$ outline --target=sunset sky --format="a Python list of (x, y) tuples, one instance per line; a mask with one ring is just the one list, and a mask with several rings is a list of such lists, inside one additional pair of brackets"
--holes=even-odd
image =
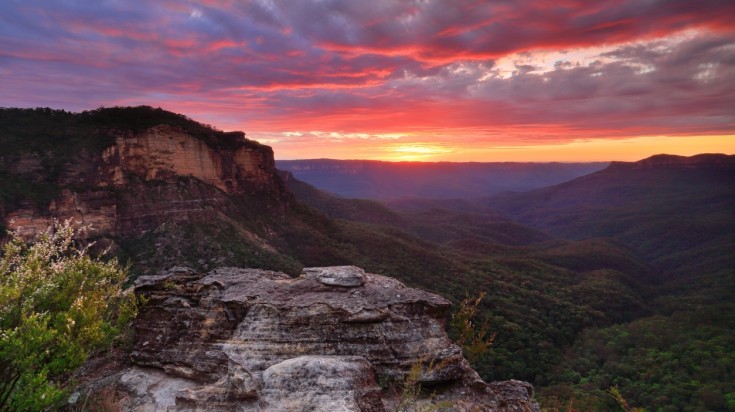
[(689, 154), (708, 152), (735, 153), (735, 0), (540, 0), (530, 1), (389, 0), (155, 0), (0, 0), (0, 107), (48, 107), (78, 111), (116, 105), (150, 105), (181, 113), (224, 130), (244, 130), (250, 138), (272, 146), (278, 159), (317, 158), (445, 161), (567, 161), (636, 160), (656, 153)]

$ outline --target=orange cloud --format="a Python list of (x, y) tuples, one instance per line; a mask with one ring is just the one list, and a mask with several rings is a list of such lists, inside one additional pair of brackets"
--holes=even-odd
[(684, 141), (713, 142), (702, 148), (730, 150), (727, 137), (735, 132), (735, 41), (735, 1), (652, 0), (644, 4), (636, 0), (544, 0), (532, 3), (463, 1), (411, 3), (397, 0), (354, 1), (245, 2), (212, 0), (137, 2), (48, 2), (29, 0), (1, 5), (5, 24), (0, 27), (0, 72), (4, 81), (0, 106), (48, 106), (77, 110), (120, 104), (147, 104), (171, 109), (225, 129), (244, 129), (249, 135), (271, 143), (282, 158), (321, 149), (325, 156), (387, 158), (401, 156), (422, 159), (475, 159), (544, 150), (562, 158), (561, 148), (577, 155), (599, 149), (604, 156), (626, 147), (650, 148), (651, 136), (668, 136), (674, 149)]

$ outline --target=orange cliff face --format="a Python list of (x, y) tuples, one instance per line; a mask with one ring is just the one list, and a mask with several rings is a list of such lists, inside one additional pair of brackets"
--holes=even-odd
[(55, 219), (62, 220), (70, 219), (77, 225), (91, 226), (92, 236), (115, 236), (150, 230), (167, 220), (185, 219), (216, 212), (229, 197), (255, 195), (266, 198), (283, 198), (285, 192), (276, 172), (272, 149), (245, 139), (241, 133), (239, 141), (216, 148), (176, 127), (168, 125), (159, 125), (138, 132), (126, 131), (115, 132), (115, 143), (100, 153), (79, 152), (73, 161), (63, 165), (60, 172), (51, 178), (41, 167), (37, 155), (29, 155), (19, 158), (12, 172), (24, 178), (39, 181), (53, 180), (60, 190), (48, 205), (23, 204), (12, 210), (0, 210), (0, 216), (7, 229), (19, 231), (23, 237), (29, 238), (47, 228)]
[(159, 125), (138, 133), (129, 133), (117, 137), (114, 145), (105, 150), (101, 156), (108, 176), (100, 183), (120, 186), (128, 183), (128, 177), (133, 175), (148, 180), (163, 180), (176, 176), (189, 176), (194, 177), (229, 194), (236, 194), (255, 188), (265, 189), (271, 185), (275, 168), (272, 150), (267, 146), (243, 145), (233, 150), (224, 150), (211, 148), (204, 142), (175, 127), (167, 125)]

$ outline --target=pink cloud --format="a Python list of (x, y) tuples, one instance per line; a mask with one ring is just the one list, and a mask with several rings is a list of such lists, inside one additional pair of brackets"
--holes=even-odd
[[(394, 0), (356, 1), (177, 1), (94, 3), (71, 1), (51, 4), (38, 0), (0, 3), (0, 67), (4, 81), (0, 106), (51, 106), (77, 110), (116, 104), (158, 104), (224, 128), (240, 128), (270, 136), (292, 131), (323, 130), (344, 133), (418, 133), (450, 141), (453, 134), (475, 144), (541, 141), (562, 142), (574, 138), (669, 134), (733, 134), (735, 128), (735, 19), (735, 2), (727, 0), (669, 1), (606, 0), (595, 2), (576, 0), (524, 2), (493, 1), (411, 2)], [(535, 53), (546, 50), (562, 55), (554, 68), (535, 59)], [(517, 59), (510, 73), (502, 73), (501, 59)], [(575, 56), (585, 52), (587, 62)]]

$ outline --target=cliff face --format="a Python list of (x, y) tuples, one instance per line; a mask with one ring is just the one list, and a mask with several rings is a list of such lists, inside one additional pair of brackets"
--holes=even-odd
[(163, 180), (179, 176), (189, 176), (194, 177), (229, 194), (238, 194), (247, 191), (257, 191), (268, 190), (274, 186), (273, 177), (276, 170), (272, 151), (268, 146), (252, 145), (243, 145), (234, 149), (224, 150), (211, 148), (204, 142), (188, 134), (182, 130), (168, 125), (160, 125), (138, 133), (125, 133), (117, 137), (114, 145), (103, 152), (102, 156), (103, 164), (99, 172), (104, 176), (100, 184), (126, 185), (131, 175), (147, 180)]
[(153, 229), (165, 221), (210, 215), (215, 210), (221, 210), (229, 197), (256, 195), (262, 199), (273, 199), (273, 209), (278, 209), (278, 200), (285, 196), (284, 187), (277, 176), (271, 148), (247, 140), (240, 133), (239, 140), (225, 147), (214, 148), (180, 128), (168, 125), (159, 125), (137, 132), (123, 130), (114, 132), (114, 143), (100, 153), (80, 152), (73, 159), (50, 173), (42, 167), (43, 160), (36, 154), (20, 156), (8, 169), (21, 178), (53, 185), (61, 190), (48, 204), (32, 205), (27, 203), (4, 210), (1, 217), (5, 226), (29, 237), (49, 226), (53, 219), (69, 219), (92, 227), (95, 237), (126, 236)]
[[(414, 365), (424, 365), (417, 381), (435, 392), (436, 398), (420, 397), (414, 406), (426, 406), (438, 402), (455, 410), (488, 410), (537, 411), (530, 384), (514, 381), (485, 384), (462, 357), (461, 350), (449, 340), (444, 331), (444, 321), (449, 302), (439, 296), (407, 287), (392, 278), (366, 273), (354, 266), (321, 268), (307, 268), (299, 278), (293, 279), (281, 273), (251, 269), (221, 268), (205, 273), (196, 273), (190, 269), (176, 268), (158, 275), (142, 277), (136, 283), (136, 291), (150, 299), (135, 322), (136, 339), (130, 365), (104, 376), (97, 375), (84, 391), (93, 392), (111, 388), (116, 391), (123, 410), (181, 410), (374, 411), (393, 410), (401, 400), (400, 388)], [(110, 370), (98, 364), (96, 369)]]

